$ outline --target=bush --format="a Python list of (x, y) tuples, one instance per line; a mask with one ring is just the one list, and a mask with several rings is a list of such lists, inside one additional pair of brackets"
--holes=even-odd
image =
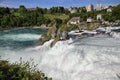
[(32, 61), (31, 63), (27, 61), (28, 62), (24, 62), (20, 61), (19, 63), (15, 62), (17, 63), (12, 63), (12, 64), (8, 62), (10, 61), (4, 60), (0, 60), (0, 80), (52, 80), (52, 78), (49, 78), (44, 75), (44, 73), (40, 72), (42, 71), (37, 70), (36, 65), (33, 66), (34, 63)]

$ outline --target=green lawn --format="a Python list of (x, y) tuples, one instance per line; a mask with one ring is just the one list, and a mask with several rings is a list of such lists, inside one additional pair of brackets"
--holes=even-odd
[(64, 14), (44, 14), (44, 17), (48, 18), (52, 20), (54, 20), (56, 18), (64, 20), (69, 18), (69, 16)]

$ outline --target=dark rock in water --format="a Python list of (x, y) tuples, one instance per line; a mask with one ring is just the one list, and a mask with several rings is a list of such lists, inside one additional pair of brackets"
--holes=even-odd
[(69, 38), (76, 39), (76, 35), (69, 34), (68, 37)]
[(94, 36), (94, 34), (84, 33), (83, 32), (82, 36), (88, 36), (89, 37)]
[(111, 30), (114, 32), (120, 32), (120, 29), (114, 29), (116, 30)]
[(107, 31), (97, 30), (96, 31), (97, 33), (101, 33), (105, 34), (106, 32)]

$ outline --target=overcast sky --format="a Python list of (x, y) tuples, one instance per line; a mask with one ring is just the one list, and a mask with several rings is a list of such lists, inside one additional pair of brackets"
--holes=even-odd
[(25, 7), (30, 8), (41, 7), (45, 8), (49, 8), (53, 6), (57, 6), (72, 7), (76, 7), (74, 6), (78, 7), (85, 6), (89, 4), (93, 4), (94, 6), (99, 2), (103, 4), (104, 6), (107, 5), (120, 4), (120, 0), (0, 0), (0, 6), (5, 7), (10, 7), (14, 8), (12, 7), (17, 8), (21, 5), (25, 5)]

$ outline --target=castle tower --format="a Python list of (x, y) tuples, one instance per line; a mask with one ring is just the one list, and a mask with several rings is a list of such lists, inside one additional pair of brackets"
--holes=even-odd
[(96, 6), (96, 10), (98, 11), (102, 10), (102, 4), (100, 3), (99, 2)]
[(89, 12), (93, 10), (93, 5), (91, 4), (87, 6), (86, 7), (87, 12)]

